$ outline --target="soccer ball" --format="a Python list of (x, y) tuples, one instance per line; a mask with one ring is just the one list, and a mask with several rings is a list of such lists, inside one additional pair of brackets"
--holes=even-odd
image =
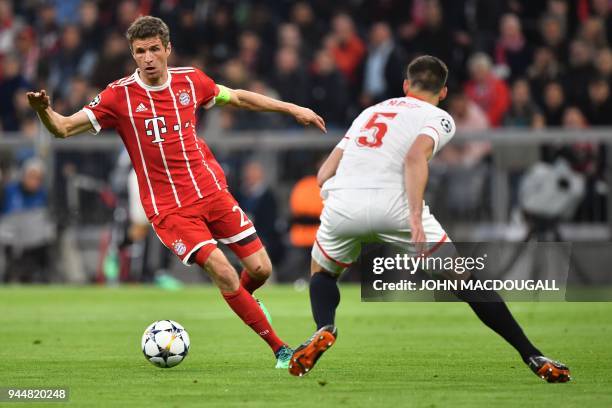
[(141, 347), (145, 358), (154, 365), (161, 368), (168, 368), (176, 366), (187, 356), (190, 345), (190, 339), (186, 330), (177, 322), (170, 320), (161, 320), (153, 323), (146, 328), (142, 336)]

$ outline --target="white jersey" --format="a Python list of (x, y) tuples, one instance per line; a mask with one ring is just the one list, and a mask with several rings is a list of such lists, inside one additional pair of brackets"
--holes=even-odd
[(336, 147), (345, 150), (335, 175), (327, 181), (323, 187), (324, 190), (381, 188), (386, 189), (404, 189), (403, 177), (405, 156), (418, 135), (427, 135), (434, 140), (434, 155), (452, 138), (455, 132), (455, 125), (451, 116), (443, 110), (427, 102), (410, 96), (387, 100), (365, 109), (354, 121), (344, 137)]

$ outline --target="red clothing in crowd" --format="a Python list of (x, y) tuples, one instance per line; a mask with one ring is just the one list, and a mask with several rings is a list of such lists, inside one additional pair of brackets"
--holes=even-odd
[(332, 50), (332, 53), (339, 70), (348, 81), (352, 83), (356, 81), (355, 73), (359, 65), (364, 57), (366, 52), (366, 48), (362, 40), (357, 35), (353, 35), (347, 42), (336, 45)]
[(494, 127), (500, 127), (505, 113), (510, 106), (511, 102), (509, 88), (505, 82), (491, 75), (486, 81), (481, 83), (471, 80), (466, 83), (465, 87), (465, 91), (469, 98), (478, 104), (486, 113), (490, 124)]

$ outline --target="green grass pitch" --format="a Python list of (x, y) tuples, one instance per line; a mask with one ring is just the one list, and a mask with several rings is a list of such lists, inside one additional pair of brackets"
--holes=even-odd
[[(359, 407), (442, 407), (519, 406), (612, 407), (612, 303), (512, 303), (510, 307), (532, 340), (546, 353), (571, 365), (574, 380), (567, 384), (547, 384), (535, 377), (523, 364), (514, 350), (480, 323), (467, 306), (459, 303), (360, 303), (358, 286), (342, 285), (342, 300), (337, 319), (340, 334), (337, 343), (322, 359), (312, 373), (302, 379), (292, 377), (284, 370), (274, 370), (274, 358), (267, 346), (235, 317), (212, 287), (192, 287), (175, 293), (144, 287), (101, 288), (27, 287), (5, 287), (0, 289), (0, 387), (45, 387), (66, 386), (70, 388), (70, 406), (105, 407), (214, 407), (323, 407), (332, 406)], [(147, 324), (160, 319), (173, 319), (183, 324), (190, 333), (192, 344), (190, 354), (182, 364), (172, 369), (159, 369), (147, 362), (140, 351), (140, 337)], [(272, 313), (276, 330), (285, 341), (296, 346), (313, 332), (307, 292), (297, 292), (287, 286), (269, 286), (258, 292)], [(35, 403), (36, 407), (63, 405), (59, 403)]]

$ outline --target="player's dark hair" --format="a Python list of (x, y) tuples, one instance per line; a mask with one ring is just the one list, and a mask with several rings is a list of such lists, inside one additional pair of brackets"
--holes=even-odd
[(411, 87), (434, 93), (440, 92), (445, 85), (448, 77), (448, 69), (445, 63), (436, 57), (428, 55), (424, 55), (416, 58), (410, 62), (406, 71), (406, 79), (410, 80)]
[(159, 37), (164, 47), (167, 47), (170, 40), (169, 29), (165, 22), (159, 18), (151, 16), (141, 16), (134, 21), (127, 30), (126, 37), (131, 47), (134, 40), (141, 39), (145, 39), (155, 37)]

